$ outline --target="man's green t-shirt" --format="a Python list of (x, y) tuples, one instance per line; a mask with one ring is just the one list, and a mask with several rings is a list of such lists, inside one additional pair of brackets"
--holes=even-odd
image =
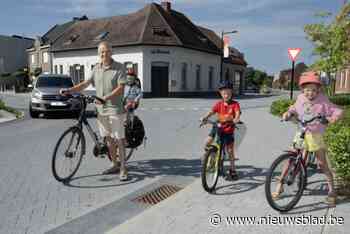
[[(112, 59), (112, 63), (108, 67), (104, 66), (100, 63), (96, 64), (92, 72), (90, 79), (93, 85), (96, 89), (96, 96), (101, 97), (111, 94), (112, 91), (120, 85), (126, 83), (126, 73), (124, 65), (113, 60)], [(107, 115), (120, 114), (124, 113), (123, 98), (124, 94), (122, 94), (115, 96), (110, 100), (109, 100), (103, 105), (96, 105), (98, 113), (102, 115)]]

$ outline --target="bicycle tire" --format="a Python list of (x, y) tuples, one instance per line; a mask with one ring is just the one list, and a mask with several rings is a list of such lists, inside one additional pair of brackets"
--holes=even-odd
[[(208, 149), (203, 156), (202, 162), (201, 175), (202, 186), (206, 192), (211, 193), (216, 190), (215, 189), (218, 181), (219, 176), (220, 162), (220, 155), (217, 150), (212, 149)], [(214, 164), (212, 162), (211, 165), (214, 165), (214, 175), (213, 183), (212, 185), (208, 185), (207, 176), (208, 169), (207, 165), (210, 159), (211, 160), (214, 159)]]
[(125, 161), (127, 162), (131, 157), (133, 153), (135, 148), (126, 148), (126, 156)]
[[(282, 163), (287, 160), (290, 162), (289, 160), (296, 160), (297, 156), (296, 154), (291, 153), (287, 153), (279, 156), (272, 164), (266, 176), (265, 191), (265, 195), (268, 202), (271, 207), (276, 210), (280, 212), (286, 212), (291, 210), (299, 201), (303, 194), (303, 192), (306, 186), (307, 180), (307, 176), (305, 168), (302, 164), (303, 163), (298, 163), (297, 168), (297, 176), (299, 175), (299, 180), (297, 180), (298, 178), (294, 178), (293, 184), (297, 182), (297, 186), (298, 190), (293, 199), (285, 205), (284, 206), (278, 205), (274, 199), (273, 199), (271, 191), (271, 185), (274, 172), (275, 169)], [(290, 164), (289, 162), (288, 166), (288, 170), (289, 170)]]
[[(74, 176), (78, 169), (82, 161), (82, 158), (85, 153), (86, 148), (85, 139), (84, 135), (82, 131), (79, 127), (74, 126), (66, 130), (61, 136), (55, 146), (52, 159), (52, 171), (55, 179), (60, 182), (66, 182), (68, 181)], [(68, 175), (64, 176), (63, 177), (59, 171), (58, 166), (56, 161), (58, 160), (58, 150), (65, 137), (69, 136), (69, 133), (73, 133), (72, 134), (70, 142), (76, 135), (78, 138), (75, 147), (77, 149), (81, 143), (81, 149), (78, 155), (77, 156), (77, 163), (73, 169), (71, 168), (72, 169)], [(74, 153), (66, 151), (65, 152), (62, 156), (66, 158), (71, 158), (75, 157)], [(69, 152), (69, 156), (67, 155)]]

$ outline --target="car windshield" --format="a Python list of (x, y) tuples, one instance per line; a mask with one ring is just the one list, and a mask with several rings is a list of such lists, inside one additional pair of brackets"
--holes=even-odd
[(37, 82), (36, 85), (37, 88), (44, 87), (60, 87), (65, 88), (74, 86), (73, 85), (72, 81), (70, 78), (60, 77), (40, 77)]

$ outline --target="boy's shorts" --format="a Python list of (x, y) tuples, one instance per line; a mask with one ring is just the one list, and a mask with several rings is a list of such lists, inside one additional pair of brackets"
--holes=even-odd
[[(310, 152), (316, 152), (322, 149), (326, 149), (326, 147), (322, 134), (312, 133), (307, 133), (305, 134), (304, 143), (304, 148)], [(301, 134), (297, 133), (294, 139), (294, 142), (296, 142)]]
[(101, 137), (104, 137), (109, 136), (116, 139), (124, 139), (125, 137), (125, 130), (124, 123), (126, 116), (126, 114), (119, 114), (115, 115), (98, 115), (97, 121), (100, 132)]
[[(224, 144), (229, 145), (234, 143), (234, 133), (230, 134), (224, 134), (222, 135), (222, 139)], [(213, 126), (208, 136), (212, 138), (216, 138), (215, 137), (217, 133), (217, 127), (215, 127)], [(217, 137), (217, 142), (220, 143), (220, 139), (218, 138)]]

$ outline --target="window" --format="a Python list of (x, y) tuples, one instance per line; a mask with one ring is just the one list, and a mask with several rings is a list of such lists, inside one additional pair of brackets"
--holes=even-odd
[(181, 76), (181, 88), (182, 90), (186, 90), (187, 88), (187, 63), (182, 63)]
[(78, 34), (74, 34), (72, 35), (71, 35), (69, 39), (65, 42), (63, 44), (65, 45), (69, 45), (77, 39), (79, 38), (79, 35)]
[(229, 68), (227, 68), (225, 74), (225, 80), (229, 80), (230, 78), (230, 72)]
[(32, 54), (31, 57), (31, 63), (34, 64), (35, 64), (35, 54)]
[(234, 80), (234, 86), (238, 88), (239, 86), (240, 88), (240, 84), (242, 73), (239, 71), (235, 71), (234, 75), (235, 73)]
[(93, 71), (95, 64), (94, 64), (92, 65), (91, 66), (91, 71)]
[(344, 70), (343, 73), (344, 73), (343, 76), (343, 82), (342, 87), (345, 88), (346, 88), (347, 73), (347, 70)]
[(101, 33), (97, 36), (95, 37), (94, 41), (100, 41), (104, 39), (109, 33), (110, 32), (103, 32)]
[(197, 90), (201, 89), (201, 81), (200, 83), (201, 76), (200, 78), (201, 74), (201, 67), (200, 65), (196, 65), (196, 88)]
[(79, 83), (83, 81), (84, 81), (85, 78), (84, 65), (74, 64), (76, 65), (70, 66), (69, 67), (69, 72), (71, 77), (72, 77), (74, 85), (75, 84)]
[(170, 35), (167, 30), (166, 28), (158, 27), (152, 27), (152, 34), (154, 35), (163, 36), (165, 37), (170, 36)]
[(60, 74), (63, 74), (63, 65), (60, 65)]
[(58, 74), (58, 66), (56, 64), (54, 67), (54, 73), (57, 74)]
[(344, 71), (341, 71), (340, 74), (340, 88), (344, 87), (343, 86), (344, 75)]
[(214, 67), (210, 66), (212, 67), (209, 67), (208, 82), (208, 89), (213, 89), (213, 79), (214, 71)]
[(43, 55), (43, 63), (48, 63), (49, 61), (49, 59), (48, 52), (44, 52)]
[(73, 85), (71, 78), (53, 77), (42, 76), (40, 77), (39, 77), (36, 83), (36, 87), (60, 87), (64, 88), (68, 87), (72, 87)]
[(349, 73), (349, 69), (346, 70), (345, 83), (345, 88), (349, 88), (348, 83), (350, 78)]

